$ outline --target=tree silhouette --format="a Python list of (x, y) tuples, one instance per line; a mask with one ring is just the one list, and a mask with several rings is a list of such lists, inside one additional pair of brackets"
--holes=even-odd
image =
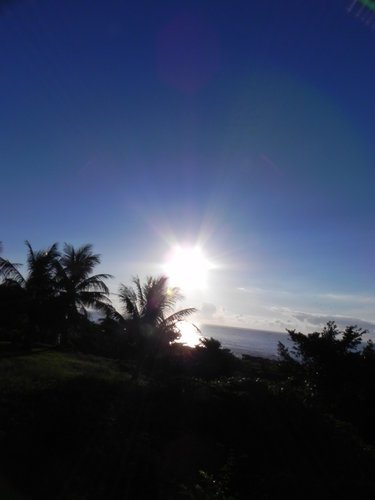
[(71, 327), (78, 322), (83, 317), (87, 317), (87, 309), (94, 309), (100, 310), (106, 313), (114, 312), (109, 299), (109, 290), (104, 281), (105, 280), (113, 277), (108, 274), (100, 274), (92, 275), (93, 270), (100, 262), (100, 254), (93, 254), (92, 245), (88, 244), (82, 246), (76, 249), (70, 244), (65, 244), (62, 255), (57, 259), (54, 264), (56, 272), (56, 285), (58, 289), (60, 302), (64, 312), (64, 316), (68, 326)]
[(347, 326), (342, 332), (334, 321), (329, 321), (321, 332), (315, 332), (305, 335), (294, 330), (287, 330), (293, 345), (291, 349), (286, 348), (284, 344), (280, 343), (278, 348), (279, 356), (282, 361), (282, 367), (289, 377), (290, 381), (303, 390), (307, 396), (323, 400), (330, 406), (337, 405), (340, 399), (340, 404), (355, 397), (363, 383), (363, 374), (367, 364), (367, 360), (373, 357), (373, 347), (370, 342), (364, 350), (360, 349), (362, 342), (362, 337), (367, 331), (355, 326)]
[(57, 289), (56, 284), (56, 276), (55, 263), (59, 256), (58, 247), (57, 243), (55, 243), (45, 250), (34, 251), (30, 243), (26, 241), (28, 249), (27, 261), (28, 275), (23, 281), (22, 283), (26, 288), (33, 299), (40, 301), (55, 294)]
[(8, 292), (8, 298), (13, 297), (18, 303), (14, 310), (22, 311), (27, 317), (22, 334), (24, 338), (25, 345), (29, 348), (34, 340), (40, 339), (45, 335), (49, 328), (55, 326), (53, 319), (57, 321), (56, 308), (56, 301), (57, 291), (55, 279), (55, 272), (54, 265), (59, 255), (56, 242), (46, 250), (35, 251), (27, 240), (26, 245), (28, 249), (27, 260), (27, 273), (24, 277), (19, 270), (20, 265), (12, 263), (8, 260), (1, 258), (0, 263), (0, 273), (4, 284), (7, 288)]
[(148, 277), (143, 285), (142, 285), (138, 276), (133, 278), (134, 287), (129, 287), (121, 284), (119, 295), (120, 300), (124, 307), (125, 311), (125, 318), (128, 319), (128, 329), (133, 331), (139, 337), (156, 339), (159, 344), (164, 346), (177, 339), (179, 334), (176, 324), (195, 312), (196, 308), (186, 308), (178, 311), (174, 311), (177, 302), (183, 299), (180, 289), (176, 287), (170, 288), (167, 284), (168, 278), (164, 276), (158, 277)]
[(92, 252), (92, 245), (84, 245), (77, 249), (66, 243), (61, 255), (56, 242), (49, 249), (35, 251), (27, 240), (26, 245), (28, 249), (27, 258), (27, 272), (25, 276), (20, 273), (18, 264), (14, 264), (4, 258), (0, 258), (0, 275), (4, 285), (12, 286), (13, 297), (17, 287), (24, 292), (22, 296), (22, 310), (26, 311), (28, 319), (28, 332), (24, 334), (26, 343), (30, 345), (33, 340), (41, 339), (50, 333), (54, 336), (59, 333), (65, 340), (67, 332), (79, 323), (82, 318), (87, 318), (87, 308), (99, 309), (115, 314), (108, 297), (109, 291), (104, 281), (112, 276), (105, 274), (92, 275), (94, 267), (100, 263), (100, 256)]

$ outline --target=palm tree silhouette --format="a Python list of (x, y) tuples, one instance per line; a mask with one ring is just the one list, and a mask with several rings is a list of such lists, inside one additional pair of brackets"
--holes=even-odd
[(108, 314), (113, 312), (113, 308), (108, 297), (110, 291), (104, 281), (105, 280), (113, 277), (108, 274), (100, 274), (92, 275), (94, 267), (100, 263), (100, 255), (93, 253), (91, 244), (84, 245), (76, 249), (71, 244), (65, 244), (63, 252), (59, 259), (55, 262), (56, 274), (56, 281), (59, 291), (61, 302), (65, 310), (65, 318), (70, 325), (77, 321), (82, 316), (87, 317), (87, 309), (98, 309)]
[(134, 286), (120, 285), (119, 298), (124, 307), (125, 329), (130, 338), (137, 353), (137, 360), (133, 377), (136, 381), (143, 367), (152, 367), (157, 355), (166, 351), (171, 343), (179, 337), (178, 323), (196, 311), (195, 307), (174, 311), (176, 303), (184, 298), (177, 287), (169, 288), (167, 284), (168, 279), (164, 276), (158, 277), (147, 277), (145, 282), (142, 286), (138, 275), (132, 279)]
[(129, 287), (121, 284), (119, 295), (120, 300), (124, 306), (125, 310), (125, 315), (129, 322), (130, 329), (139, 337), (155, 339), (160, 345), (165, 346), (177, 338), (179, 334), (176, 324), (195, 312), (196, 308), (188, 308), (173, 312), (177, 302), (184, 298), (178, 287), (169, 288), (167, 284), (168, 278), (164, 276), (158, 277), (148, 277), (142, 286), (138, 275), (132, 279), (134, 287)]
[(19, 270), (19, 264), (13, 264), (8, 260), (1, 258), (0, 263), (0, 271), (2, 278), (8, 286), (18, 287), (23, 290), (23, 298), (22, 309), (28, 317), (28, 331), (24, 333), (24, 339), (26, 347), (31, 347), (31, 343), (36, 339), (40, 339), (49, 328), (53, 319), (57, 320), (56, 311), (56, 303), (57, 291), (55, 278), (56, 274), (55, 269), (55, 262), (59, 255), (56, 242), (49, 249), (35, 251), (27, 240), (25, 243), (28, 249), (27, 260), (27, 276), (23, 276)]
[(58, 248), (58, 244), (55, 243), (45, 250), (34, 251), (30, 243), (27, 241), (25, 242), (28, 249), (27, 262), (28, 274), (27, 278), (22, 281), (24, 285), (33, 299), (41, 301), (56, 294), (57, 290), (56, 285), (56, 273), (55, 264), (59, 256)]
[(100, 256), (92, 252), (92, 245), (87, 244), (76, 249), (71, 245), (65, 244), (63, 254), (59, 253), (57, 243), (45, 250), (35, 251), (27, 240), (26, 245), (28, 249), (27, 260), (27, 273), (24, 277), (18, 269), (19, 265), (12, 263), (4, 258), (0, 258), (0, 275), (3, 281), (18, 287), (24, 291), (25, 310), (27, 310), (29, 327), (28, 344), (48, 331), (60, 333), (65, 340), (68, 331), (79, 323), (81, 318), (87, 317), (87, 308), (103, 310), (108, 314), (115, 314), (108, 297), (109, 291), (103, 280), (112, 277), (107, 274), (91, 275), (95, 266), (100, 263)]
[(49, 294), (55, 287), (54, 283), (55, 269), (54, 265), (59, 255), (57, 248), (57, 243), (55, 243), (49, 248), (45, 250), (34, 251), (30, 243), (26, 239), (25, 243), (28, 248), (27, 263), (27, 268), (28, 272), (25, 278), (18, 269), (21, 264), (15, 264), (6, 259), (0, 257), (0, 273), (3, 279), (13, 281), (29, 291), (34, 297), (38, 297), (42, 295)]

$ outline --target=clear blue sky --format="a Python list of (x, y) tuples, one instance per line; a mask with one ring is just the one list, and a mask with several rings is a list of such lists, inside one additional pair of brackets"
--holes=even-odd
[(193, 245), (197, 240), (216, 267), (211, 270), (207, 289), (188, 293), (187, 304), (201, 308), (201, 320), (282, 331), (287, 326), (306, 330), (330, 317), (375, 324), (375, 140), (375, 30), (353, 11), (347, 12), (352, 0), (189, 1), (177, 1), (15, 0), (0, 6), (0, 105), (0, 238), (4, 243), (4, 256), (22, 262), (25, 254), (24, 239), (29, 239), (35, 248), (44, 247), (55, 241), (77, 244), (91, 242), (103, 256), (101, 270), (114, 273), (113, 291), (119, 281), (128, 283), (132, 275), (157, 274), (172, 241)]

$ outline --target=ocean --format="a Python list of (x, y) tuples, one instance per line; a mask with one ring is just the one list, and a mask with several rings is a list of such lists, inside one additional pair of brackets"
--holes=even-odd
[(208, 337), (212, 337), (220, 341), (223, 347), (230, 349), (235, 355), (248, 354), (263, 357), (273, 358), (277, 357), (277, 347), (279, 341), (288, 347), (291, 346), (287, 333), (266, 331), (251, 329), (228, 327), (224, 326), (210, 325), (200, 324), (201, 336)]

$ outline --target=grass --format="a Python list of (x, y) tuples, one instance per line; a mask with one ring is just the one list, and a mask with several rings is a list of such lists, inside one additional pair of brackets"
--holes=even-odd
[(61, 352), (54, 350), (34, 349), (32, 353), (10, 357), (2, 358), (0, 362), (0, 389), (2, 394), (26, 394), (51, 389), (54, 385), (68, 382), (81, 377), (96, 380), (101, 380), (109, 382), (119, 382), (127, 380), (129, 377), (119, 370), (118, 364), (116, 361), (94, 356), (74, 354)]
[[(258, 378), (261, 373), (267, 374), (267, 364), (256, 360), (246, 360), (246, 378), (234, 378), (222, 383), (172, 377), (161, 380), (149, 379), (140, 384), (132, 381), (129, 374), (114, 360), (51, 350), (39, 349), (27, 354), (0, 358), (0, 499), (22, 500), (26, 498), (73, 499), (116, 499), (210, 500), (214, 498), (227, 499), (226, 489), (235, 500), (251, 498), (275, 499), (281, 490), (290, 499), (303, 497), (338, 498), (346, 491), (359, 499), (375, 490), (369, 478), (374, 466), (373, 453), (364, 449), (353, 434), (287, 395), (270, 391), (267, 376), (264, 383)], [(270, 365), (271, 379), (274, 379), (275, 365)]]
[[(67, 431), (78, 444), (80, 431), (85, 437), (93, 419), (96, 423), (103, 412), (103, 403), (116, 387), (126, 384), (129, 380), (129, 375), (120, 370), (117, 362), (100, 357), (68, 353), (44, 348), (34, 350), (30, 353), (7, 356), (0, 358), (0, 446), (2, 450), (0, 457), (8, 470), (9, 479), (0, 476), (0, 499), (19, 499), (30, 498), (29, 493), (39, 488), (34, 484), (31, 477), (27, 480), (28, 470), (38, 477), (40, 473), (35, 471), (35, 464), (27, 466), (27, 460), (42, 459), (42, 463), (50, 460), (53, 464), (53, 468), (59, 466), (53, 451), (54, 444), (61, 448), (63, 444), (60, 439)], [(23, 479), (16, 470), (21, 466), (26, 468)], [(50, 443), (41, 447), (40, 442), (45, 440), (46, 434)], [(46, 449), (46, 457), (40, 457), (40, 450)], [(23, 486), (28, 480), (30, 489)], [(21, 460), (22, 455), (26, 455), (26, 461)]]

